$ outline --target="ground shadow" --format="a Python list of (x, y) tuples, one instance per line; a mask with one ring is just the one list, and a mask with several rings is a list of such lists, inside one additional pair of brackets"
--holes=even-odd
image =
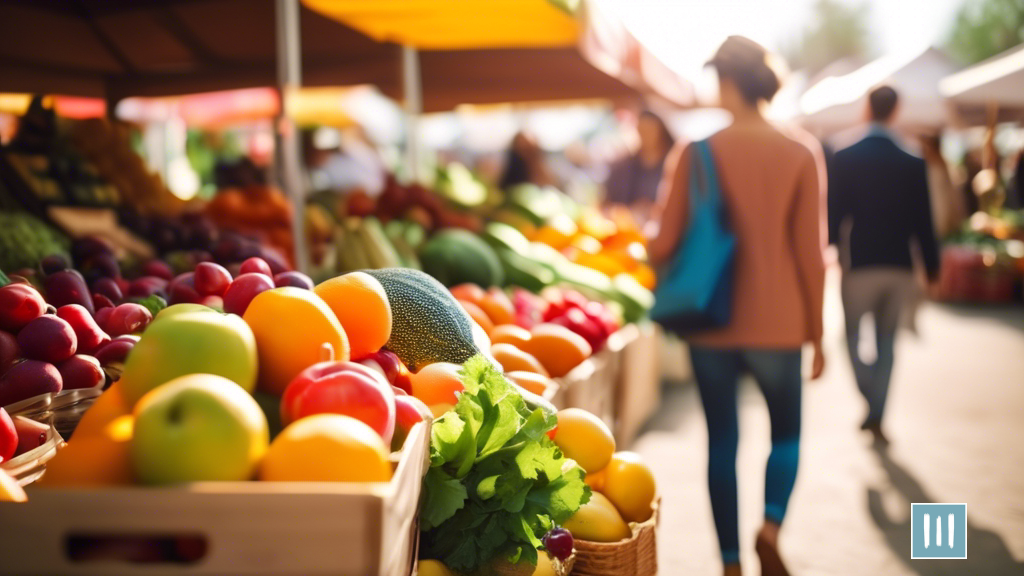
[(943, 310), (961, 318), (978, 319), (983, 319), (1004, 324), (1024, 332), (1024, 306), (1017, 304), (956, 303), (955, 303), (939, 303), (935, 305)]
[[(876, 490), (868, 489), (869, 513), (896, 556), (910, 569), (923, 576), (950, 576), (968, 574), (980, 576), (999, 576), (1024, 573), (1024, 563), (1016, 561), (1001, 536), (996, 533), (976, 526), (968, 515), (966, 532), (967, 560), (910, 560), (911, 532), (909, 509), (903, 520), (895, 521), (888, 516), (882, 505), (882, 494)], [(910, 503), (930, 503), (935, 501), (909, 472), (893, 460), (885, 447), (875, 446), (880, 461), (896, 490)]]

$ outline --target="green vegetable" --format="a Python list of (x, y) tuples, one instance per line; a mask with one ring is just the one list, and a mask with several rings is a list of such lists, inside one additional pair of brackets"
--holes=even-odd
[(11, 283), (10, 279), (7, 276), (1, 269), (0, 271), (0, 287), (6, 286), (6, 285)]
[(13, 273), (22, 268), (35, 268), (42, 259), (50, 255), (61, 255), (70, 260), (69, 250), (70, 242), (67, 237), (41, 220), (25, 212), (0, 212), (0, 268)]
[(493, 249), (485, 242), (473, 233), (466, 230), (456, 229), (445, 229), (435, 235), (421, 247), (419, 255), (424, 271), (437, 279), (446, 286), (452, 286), (464, 283), (473, 283), (484, 287), (501, 286), (504, 282), (504, 270)]
[(154, 317), (162, 310), (167, 307), (167, 303), (161, 296), (154, 294), (144, 298), (135, 300), (135, 302), (148, 309)]
[(583, 481), (585, 474), (581, 468), (568, 463), (557, 447), (545, 434), (556, 425), (555, 415), (540, 408), (530, 409), (513, 386), (484, 357), (478, 356), (467, 361), (461, 374), (465, 390), (454, 409), (434, 421), (431, 434), (430, 468), (424, 479), (421, 518), (424, 557), (436, 558), (453, 570), (469, 573), (479, 570), (499, 555), (506, 554), (513, 563), (521, 560), (536, 564), (542, 536), (553, 527), (564, 522), (590, 499), (591, 490)]

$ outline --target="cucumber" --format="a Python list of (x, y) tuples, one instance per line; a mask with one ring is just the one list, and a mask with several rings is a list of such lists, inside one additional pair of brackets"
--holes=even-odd
[(511, 286), (518, 286), (535, 293), (555, 282), (555, 275), (552, 269), (545, 266), (518, 253), (503, 247), (496, 247), (495, 250), (505, 271), (505, 284)]

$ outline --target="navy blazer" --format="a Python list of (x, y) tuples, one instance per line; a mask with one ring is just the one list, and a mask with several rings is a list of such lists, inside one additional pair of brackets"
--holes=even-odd
[(912, 268), (911, 239), (917, 239), (929, 278), (936, 279), (939, 267), (939, 249), (933, 225), (925, 161), (906, 152), (888, 136), (874, 129), (869, 135), (853, 145), (835, 153), (829, 172), (829, 226), (830, 242), (838, 244), (840, 227), (845, 220), (851, 220), (850, 243), (851, 268), (886, 267)]

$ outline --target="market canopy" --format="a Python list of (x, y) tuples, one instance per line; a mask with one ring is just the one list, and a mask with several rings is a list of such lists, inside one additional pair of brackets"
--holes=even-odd
[(949, 121), (949, 107), (939, 90), (939, 81), (956, 70), (955, 66), (942, 51), (929, 47), (923, 50), (884, 56), (844, 75), (827, 77), (809, 88), (800, 98), (801, 123), (818, 133), (831, 133), (858, 125), (864, 121), (867, 96), (872, 89), (883, 84), (891, 85), (899, 94), (901, 101), (896, 123), (902, 128), (913, 130), (935, 130)]
[[(114, 101), (130, 96), (168, 96), (277, 85), (274, 0), (80, 0), (72, 10), (62, 0), (0, 0), (0, 73), (7, 91), (102, 97)], [(572, 40), (558, 47), (487, 48), (452, 51), (426, 51), (421, 54), (424, 112), (448, 110), (459, 104), (599, 98), (637, 98), (638, 92), (590, 65), (577, 51)], [(346, 86), (370, 83), (392, 98), (401, 98), (399, 46), (376, 40), (307, 8), (300, 9), (304, 86)], [(522, 4), (547, 9), (564, 23), (573, 19), (541, 0), (534, 6), (532, 0)], [(358, 2), (365, 5), (382, 6), (388, 2)]]
[(570, 47), (575, 45), (579, 34), (577, 21), (566, 9), (566, 5), (548, 0), (304, 0), (304, 4), (317, 12), (336, 19), (378, 41), (410, 46), (422, 50), (448, 50), (523, 47)]
[(997, 105), (1000, 109), (1000, 120), (1020, 120), (1024, 115), (1024, 44), (942, 79), (939, 85), (940, 92), (955, 103), (961, 119), (971, 123), (984, 123), (985, 108), (990, 105)]

